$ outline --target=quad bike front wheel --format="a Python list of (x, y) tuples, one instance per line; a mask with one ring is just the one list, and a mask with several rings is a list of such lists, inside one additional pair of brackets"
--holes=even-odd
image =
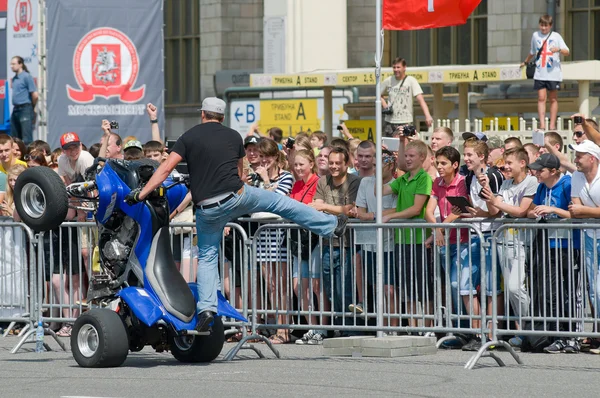
[(210, 335), (204, 336), (195, 336), (191, 335), (183, 336), (171, 336), (170, 348), (174, 357), (181, 362), (188, 363), (210, 362), (217, 358), (223, 347), (225, 339), (224, 328), (221, 317), (215, 316)]
[(68, 195), (63, 181), (54, 170), (46, 167), (34, 167), (26, 170), (18, 176), (14, 191), (14, 200), (16, 209), (23, 222), (29, 227), (37, 232), (42, 232), (49, 231), (61, 225), (67, 216), (68, 208)]
[(111, 367), (117, 367), (121, 365), (127, 357), (129, 349), (129, 341), (127, 331), (121, 317), (114, 311), (107, 309), (93, 309), (79, 316), (72, 329), (71, 340), (71, 349), (75, 360), (82, 367), (90, 368)]

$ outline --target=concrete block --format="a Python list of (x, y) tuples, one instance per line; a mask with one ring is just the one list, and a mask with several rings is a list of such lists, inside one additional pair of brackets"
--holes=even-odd
[(510, 46), (500, 46), (498, 47), (497, 48), (497, 55), (498, 59), (503, 60), (502, 62), (511, 62), (509, 61), (512, 55), (511, 48)]
[(492, 15), (503, 14), (504, 12), (504, 2), (502, 1), (492, 1), (488, 2), (488, 15)]
[(497, 30), (511, 30), (513, 29), (512, 18), (512, 14), (503, 14), (497, 16)]
[(504, 45), (514, 46), (519, 44), (520, 42), (520, 30), (510, 30), (512, 31), (507, 31), (503, 32), (504, 34)]
[(365, 348), (382, 349), (390, 349), (407, 348), (413, 346), (413, 340), (412, 336), (388, 336), (390, 337), (376, 338), (366, 339), (361, 341), (361, 347)]
[(340, 348), (357, 347), (361, 347), (361, 341), (367, 339), (373, 339), (373, 336), (353, 336), (349, 337), (345, 337), (326, 339), (323, 342), (323, 348)]
[(241, 16), (246, 17), (255, 17), (262, 16), (263, 12), (263, 8), (257, 3), (253, 4), (243, 4), (240, 6), (240, 10)]
[(361, 356), (361, 349), (360, 347), (356, 348), (352, 347), (345, 347), (341, 348), (323, 348), (323, 355), (328, 356), (351, 356), (355, 355), (357, 356)]
[(522, 28), (520, 15), (517, 14), (512, 16), (512, 24), (514, 31), (519, 30)]
[(241, 11), (241, 5), (239, 4), (230, 4), (232, 3), (224, 5), (223, 4), (225, 15), (229, 17), (240, 17), (242, 16)]
[(419, 347), (391, 348), (393, 349), (385, 348), (364, 348), (363, 346), (361, 353), (363, 357), (380, 357), (385, 358), (404, 357), (411, 356), (432, 355), (437, 353), (437, 349), (434, 344), (433, 346)]

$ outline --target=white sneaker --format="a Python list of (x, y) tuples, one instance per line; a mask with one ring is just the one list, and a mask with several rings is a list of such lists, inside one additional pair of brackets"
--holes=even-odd
[(295, 344), (300, 345), (305, 345), (310, 344), (307, 342), (312, 339), (315, 334), (316, 333), (312, 330), (309, 330), (308, 332), (304, 334), (302, 338), (295, 341)]
[(311, 339), (308, 340), (307, 344), (310, 345), (322, 345), (323, 343), (323, 335), (320, 333), (314, 333)]

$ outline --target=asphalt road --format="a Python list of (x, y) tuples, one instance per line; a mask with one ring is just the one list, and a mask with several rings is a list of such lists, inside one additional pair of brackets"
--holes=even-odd
[[(521, 354), (525, 365), (517, 365), (506, 351), (497, 353), (508, 366), (499, 368), (491, 358), (484, 358), (474, 370), (465, 370), (464, 365), (471, 355), (460, 351), (441, 350), (435, 355), (393, 359), (324, 357), (320, 346), (279, 345), (282, 359), (276, 359), (264, 344), (257, 344), (267, 359), (259, 359), (252, 351), (244, 350), (231, 362), (223, 362), (221, 357), (211, 364), (189, 365), (179, 363), (168, 353), (156, 353), (150, 348), (130, 355), (122, 367), (107, 369), (81, 369), (72, 358), (70, 352), (55, 351), (36, 354), (31, 343), (14, 355), (9, 352), (16, 342), (16, 336), (0, 339), (0, 397), (143, 397), (159, 397), (238, 396), (249, 397), (318, 396), (473, 397), (511, 397), (515, 396), (548, 397), (598, 397), (597, 380), (600, 375), (600, 355), (581, 354)], [(226, 344), (222, 354), (232, 348), (234, 344)], [(59, 347), (53, 342), (49, 342), (54, 349)]]

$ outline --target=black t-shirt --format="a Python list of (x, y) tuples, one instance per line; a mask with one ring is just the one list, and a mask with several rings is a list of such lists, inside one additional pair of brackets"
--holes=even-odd
[(190, 176), (190, 189), (194, 203), (225, 193), (238, 191), (243, 185), (238, 173), (238, 161), (245, 156), (242, 138), (238, 132), (215, 122), (209, 122), (194, 126), (182, 135), (173, 146), (172, 151), (180, 155), (187, 163)]

